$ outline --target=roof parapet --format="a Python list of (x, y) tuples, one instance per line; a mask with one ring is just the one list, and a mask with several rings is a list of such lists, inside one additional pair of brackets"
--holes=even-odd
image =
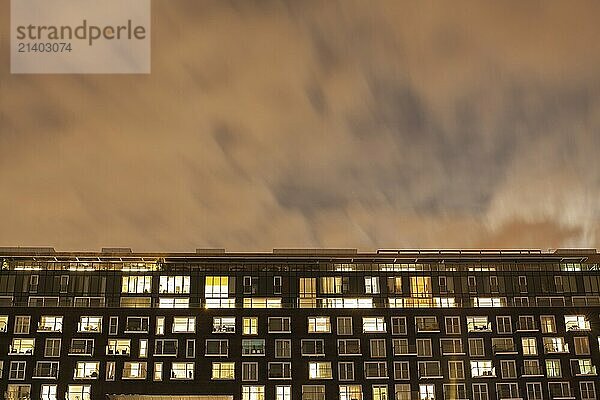
[(358, 250), (351, 248), (288, 248), (290, 249), (282, 248), (276, 248), (278, 249), (273, 249), (272, 253), (276, 255), (354, 255), (358, 254)]

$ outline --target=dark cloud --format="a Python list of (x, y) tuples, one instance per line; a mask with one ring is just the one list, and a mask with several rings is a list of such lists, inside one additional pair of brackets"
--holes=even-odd
[[(130, 246), (139, 250), (191, 250), (197, 247), (262, 250), (277, 247), (513, 247), (600, 246), (600, 75), (598, 1), (579, 1), (576, 8), (562, 1), (441, 2), (375, 1), (219, 1), (174, 0), (153, 3), (153, 63), (151, 76), (83, 75), (9, 75), (7, 58), (0, 65), (0, 245), (51, 245), (64, 249), (97, 249), (104, 246)], [(0, 36), (0, 54), (8, 55), (8, 35)], [(8, 2), (1, 2), (0, 17), (7, 27)]]

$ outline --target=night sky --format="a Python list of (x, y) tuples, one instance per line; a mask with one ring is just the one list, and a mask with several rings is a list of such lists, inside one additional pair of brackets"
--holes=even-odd
[(153, 0), (151, 75), (11, 75), (9, 71), (9, 0), (0, 0), (0, 246), (53, 246), (60, 250), (98, 250), (102, 247), (126, 246), (139, 251), (192, 251), (198, 247), (217, 247), (232, 250), (269, 250), (275, 247), (356, 247), (360, 249), (397, 248), (600, 247), (600, 1), (551, 1), (383, 1)]

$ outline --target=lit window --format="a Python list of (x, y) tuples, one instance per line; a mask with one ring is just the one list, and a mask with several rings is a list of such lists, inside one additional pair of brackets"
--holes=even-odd
[(379, 384), (378, 385), (374, 385), (372, 386), (373, 400), (388, 400), (388, 386)]
[(68, 385), (67, 389), (66, 400), (91, 400), (91, 385)]
[(231, 380), (235, 379), (235, 362), (212, 362), (212, 370), (211, 379), (216, 380)]
[(309, 362), (309, 379), (332, 379), (332, 373), (331, 362)]
[(212, 333), (235, 333), (235, 317), (213, 317), (213, 328)]
[(99, 375), (99, 362), (89, 361), (91, 362), (77, 362), (76, 367), (74, 373), (74, 379), (97, 379)]
[(563, 317), (565, 318), (566, 331), (586, 331), (591, 329), (590, 323), (584, 315), (571, 315)]
[(225, 276), (205, 276), (205, 298), (227, 298), (229, 293), (229, 277)]
[(563, 337), (544, 337), (543, 340), (545, 353), (569, 353), (569, 348)]
[(194, 362), (173, 362), (171, 372), (171, 379), (176, 380), (190, 380), (194, 379)]
[(387, 330), (387, 328), (384, 317), (363, 317), (363, 333), (385, 333)]
[(281, 385), (277, 385), (275, 388), (275, 400), (291, 400), (291, 386), (285, 385), (286, 386)]
[(40, 394), (41, 400), (57, 400), (57, 385), (53, 384), (42, 384), (41, 387)]
[(366, 276), (364, 279), (365, 283), (365, 293), (368, 294), (380, 294), (379, 277)]
[(363, 400), (362, 389), (362, 385), (339, 385), (339, 400)]
[(264, 400), (265, 396), (264, 395), (264, 386), (248, 386), (244, 385), (243, 387), (242, 385), (242, 400)]
[(63, 316), (42, 316), (38, 325), (38, 332), (61, 332), (62, 328)]
[(122, 375), (123, 379), (146, 379), (147, 373), (147, 362), (125, 362), (124, 364), (123, 371)]
[(23, 339), (13, 338), (9, 350), (9, 354), (14, 355), (33, 355), (35, 347), (35, 339)]
[(562, 375), (561, 365), (560, 360), (556, 359), (550, 359), (545, 361), (547, 377), (551, 378), (555, 378), (563, 376)]
[(320, 292), (323, 294), (342, 294), (342, 278), (340, 275), (335, 277), (320, 277)]
[(140, 339), (139, 342), (139, 357), (142, 358), (146, 358), (148, 353), (148, 340), (146, 339)]
[(155, 362), (154, 365), (154, 373), (153, 377), (154, 381), (162, 381), (163, 373), (163, 363), (161, 362)]
[(161, 276), (159, 284), (159, 294), (190, 294), (190, 276)]
[(435, 400), (435, 385), (431, 384), (420, 384), (419, 387), (419, 400)]
[(258, 317), (243, 317), (242, 320), (243, 329), (242, 332), (243, 335), (257, 335), (258, 333)]
[(4, 315), (1, 315), (0, 318), (0, 332), (7, 332), (8, 320), (8, 316)]
[[(5, 393), (5, 400), (29, 400), (31, 397), (31, 385), (21, 384), (9, 384)], [(71, 399), (66, 399), (69, 400)], [(88, 400), (90, 399), (85, 399)]]
[(325, 317), (319, 316), (321, 317), (308, 317), (308, 333), (331, 333), (330, 317)]
[(151, 293), (151, 288), (152, 276), (122, 276), (122, 293), (137, 294), (147, 293)]
[(255, 297), (251, 298), (243, 298), (243, 308), (258, 308), (256, 309), (265, 308), (281, 308), (281, 298), (272, 298)]
[(532, 337), (524, 337), (526, 338), (521, 338), (523, 353), (523, 355), (537, 355), (537, 343), (536, 338)]
[(95, 333), (101, 333), (102, 329), (102, 317), (82, 316), (80, 319), (78, 326), (78, 332)]
[(195, 329), (196, 321), (195, 317), (174, 317), (173, 321), (172, 332), (175, 333), (195, 333)]
[(556, 325), (554, 316), (541, 316), (540, 319), (541, 323), (541, 327), (542, 333), (556, 333)]
[(412, 276), (411, 279), (411, 297), (432, 297), (431, 284), (431, 277), (416, 276)]
[(105, 380), (108, 381), (113, 381), (115, 380), (115, 376), (116, 364), (114, 361), (110, 361), (106, 363), (106, 371)]
[(467, 326), (468, 332), (487, 332), (491, 331), (491, 323), (488, 322), (488, 318), (484, 316), (475, 316), (471, 317), (467, 316)]
[(189, 308), (189, 298), (170, 298), (163, 297), (159, 298), (159, 308)]
[(108, 344), (106, 348), (106, 355), (123, 355), (130, 356), (131, 341), (130, 339), (108, 339)]
[(506, 298), (502, 297), (476, 297), (472, 299), (473, 303), (473, 307), (506, 307), (507, 303)]
[(495, 368), (494, 368), (491, 360), (480, 360), (476, 361), (470, 361), (471, 373), (471, 377), (495, 377)]
[(157, 316), (156, 319), (156, 335), (164, 335), (165, 331), (165, 317), (163, 316)]

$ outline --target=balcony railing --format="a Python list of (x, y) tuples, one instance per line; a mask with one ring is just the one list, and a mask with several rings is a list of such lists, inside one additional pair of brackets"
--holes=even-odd
[(94, 351), (94, 346), (89, 346), (91, 347), (70, 347), (68, 354), (71, 355), (85, 355), (92, 356)]
[(34, 348), (30, 347), (20, 347), (14, 348), (11, 346), (9, 346), (9, 350), (8, 354), (11, 355), (33, 355)]
[(491, 332), (491, 324), (489, 321), (487, 324), (481, 323), (469, 323), (467, 324), (468, 332)]
[(543, 374), (542, 370), (538, 364), (537, 366), (533, 366), (523, 367), (521, 371), (522, 371), (522, 376), (543, 376)]
[(122, 355), (129, 356), (130, 354), (130, 346), (106, 346), (106, 354), (109, 355)]
[(439, 324), (437, 323), (426, 323), (424, 324), (418, 324), (417, 327), (417, 332), (439, 332)]
[(544, 346), (545, 353), (569, 353), (569, 348), (568, 344), (564, 343), (562, 345), (556, 344), (548, 344), (547, 342)]
[(33, 378), (59, 379), (58, 378), (58, 374), (59, 372), (58, 367), (53, 367), (49, 368), (35, 368), (33, 372)]
[(511, 344), (506, 343), (508, 344), (497, 344), (492, 346), (492, 347), (494, 354), (503, 353), (512, 353), (516, 352), (516, 351), (514, 343), (509, 343)]

